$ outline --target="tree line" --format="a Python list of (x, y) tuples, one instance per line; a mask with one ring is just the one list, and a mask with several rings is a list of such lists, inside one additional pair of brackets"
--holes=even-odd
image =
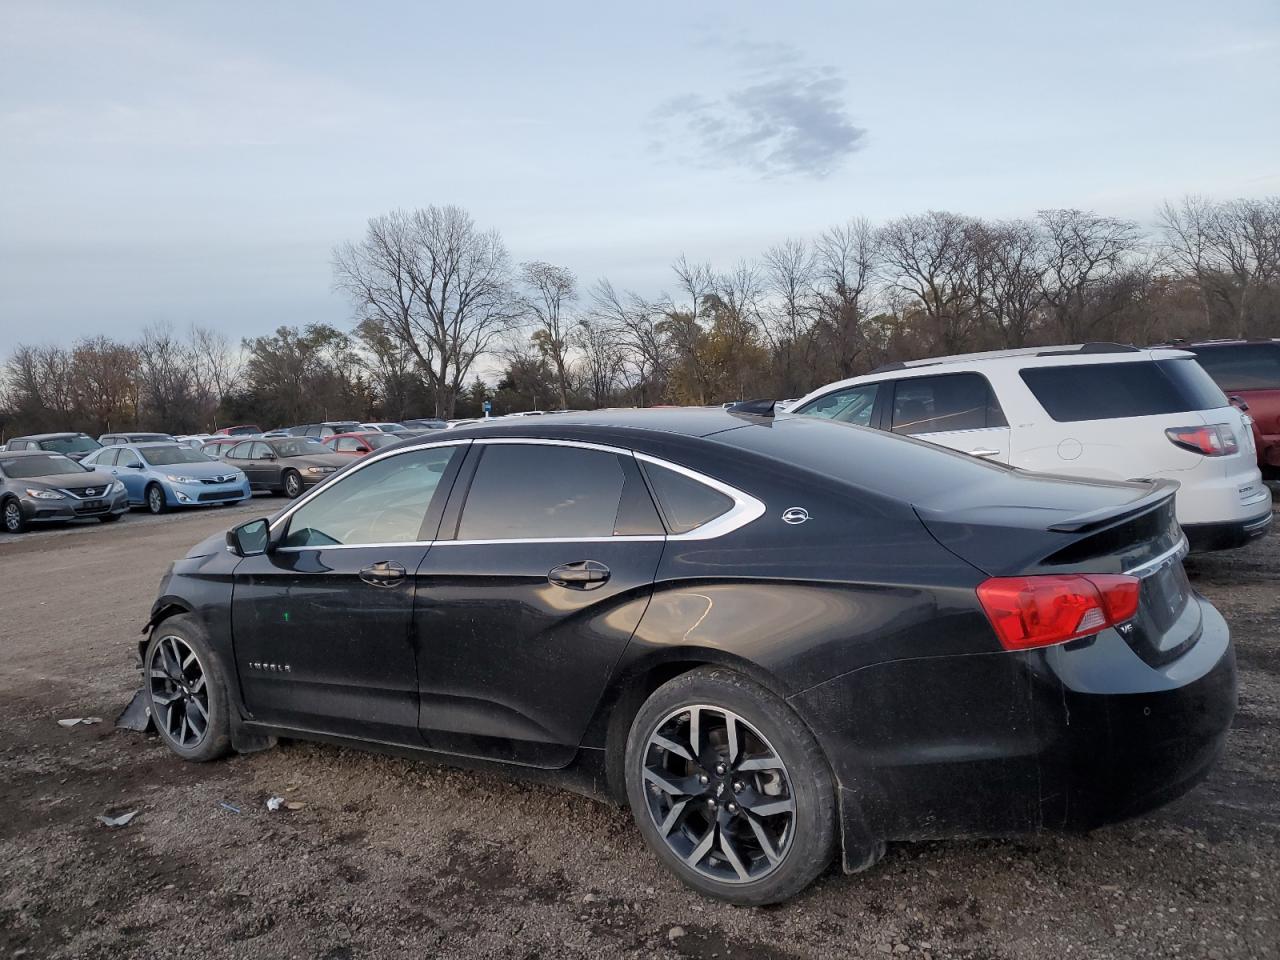
[(935, 210), (878, 224), (857, 217), (808, 238), (784, 239), (755, 258), (722, 267), (681, 255), (672, 263), (669, 292), (653, 297), (617, 288), (605, 277), (585, 286), (568, 267), (536, 260), (514, 263), (497, 231), (483, 229), (454, 205), (393, 212), (370, 219), (365, 235), (333, 250), (334, 285), (353, 306), (349, 330), (316, 322), (233, 343), (209, 327), (150, 326), (133, 342), (95, 336), (68, 346), (18, 344), (11, 349), (0, 376), (0, 433), (149, 428), (189, 433), (243, 421), (270, 426), (327, 419), (478, 416), (486, 399), (496, 412), (666, 403), (707, 404), (756, 397), (787, 398), (892, 361), (981, 350), (1097, 340), (1149, 344), (1184, 338), (1280, 337), (1280, 197), (1218, 201), (1189, 197), (1157, 210), (1156, 227), (1076, 209), (1045, 210), (1026, 218), (997, 221)]

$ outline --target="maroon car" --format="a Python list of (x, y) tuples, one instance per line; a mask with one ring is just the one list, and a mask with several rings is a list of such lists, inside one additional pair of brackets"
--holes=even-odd
[(1280, 482), (1280, 340), (1220, 340), (1178, 344), (1178, 348), (1194, 352), (1199, 363), (1236, 405), (1246, 409), (1252, 420), (1259, 465), (1265, 480), (1271, 483)]

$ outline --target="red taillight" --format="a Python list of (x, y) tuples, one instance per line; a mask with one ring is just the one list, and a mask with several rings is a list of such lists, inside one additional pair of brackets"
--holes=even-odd
[(978, 597), (1003, 647), (1008, 650), (1021, 650), (1052, 645), (1089, 635), (1132, 618), (1138, 610), (1140, 587), (1138, 578), (1125, 575), (1042, 575), (988, 579), (977, 587)]
[(1206, 426), (1169, 428), (1165, 432), (1170, 441), (1179, 447), (1208, 456), (1223, 456), (1237, 453), (1239, 448), (1233, 431), (1228, 423)]

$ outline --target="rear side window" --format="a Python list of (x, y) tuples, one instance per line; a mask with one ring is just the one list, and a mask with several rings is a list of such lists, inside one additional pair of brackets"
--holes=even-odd
[(912, 435), (1007, 426), (1007, 422), (986, 378), (977, 373), (958, 373), (936, 376), (895, 380), (891, 430), (897, 434)]
[(1214, 409), (1229, 405), (1226, 397), (1194, 359), (1182, 358), (1155, 361), (1051, 366), (1022, 369), (1019, 375), (1051, 418), (1059, 423), (1160, 415)]
[(550, 445), (524, 444), (485, 445), (468, 493), (457, 535), (459, 540), (567, 539), (614, 537), (626, 476), (616, 453)]
[(803, 415), (812, 416), (865, 426), (870, 424), (879, 384), (864, 384), (849, 387), (829, 393), (812, 401), (796, 412)]
[(687, 533), (719, 517), (733, 508), (734, 502), (731, 498), (699, 481), (673, 470), (650, 463), (645, 463), (644, 468), (660, 505), (669, 531), (673, 534)]
[(1215, 382), (1224, 390), (1280, 389), (1280, 344), (1240, 344), (1228, 346), (1197, 348), (1189, 348), (1196, 356), (1199, 363)]

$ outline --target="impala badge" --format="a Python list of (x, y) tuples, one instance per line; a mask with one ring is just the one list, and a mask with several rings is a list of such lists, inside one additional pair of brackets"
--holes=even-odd
[(809, 520), (810, 516), (807, 510), (801, 507), (789, 507), (782, 513), (781, 518), (785, 523), (792, 525), (800, 524)]

